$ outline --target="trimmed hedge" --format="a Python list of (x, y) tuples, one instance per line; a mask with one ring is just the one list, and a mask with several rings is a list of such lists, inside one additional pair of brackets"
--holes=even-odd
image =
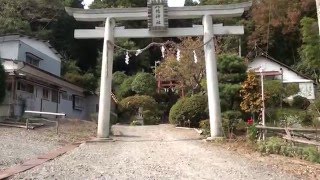
[(120, 101), (120, 107), (119, 107), (121, 111), (128, 111), (136, 113), (139, 107), (143, 107), (143, 110), (156, 110), (157, 106), (157, 103), (153, 97), (144, 95), (134, 95), (136, 96), (131, 96), (124, 99)]
[(143, 115), (144, 125), (158, 125), (160, 122), (160, 117), (157, 112), (148, 110), (147, 110), (143, 112)]
[(133, 81), (131, 85), (132, 91), (136, 92), (137, 94), (144, 95), (154, 95), (156, 91), (157, 83), (156, 85), (156, 81), (155, 76), (149, 73), (138, 73)]
[(124, 99), (120, 101), (119, 111), (122, 118), (126, 119), (126, 121), (130, 120), (130, 121), (134, 120), (140, 106), (141, 107), (143, 108), (144, 123), (147, 125), (154, 125), (158, 124), (160, 120), (159, 116), (158, 105), (154, 98), (150, 96), (142, 95), (134, 95), (136, 96), (131, 96)]
[(183, 126), (187, 120), (190, 120), (191, 124), (191, 126), (196, 127), (198, 127), (201, 120), (209, 118), (208, 117), (208, 103), (207, 96), (198, 94), (190, 97), (186, 97), (181, 99), (171, 108), (169, 116), (169, 120), (171, 124), (180, 125), (178, 126)]

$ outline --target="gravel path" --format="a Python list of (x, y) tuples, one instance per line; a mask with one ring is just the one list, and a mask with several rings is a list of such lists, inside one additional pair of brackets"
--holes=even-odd
[(24, 160), (32, 158), (36, 156), (47, 152), (60, 146), (57, 142), (51, 141), (40, 135), (31, 131), (29, 133), (26, 129), (8, 128), (0, 127), (0, 171), (13, 165), (18, 164), (24, 161)]
[(94, 136), (96, 131), (96, 124), (88, 122), (80, 121), (70, 121), (66, 120), (60, 123), (59, 134), (57, 136), (55, 127), (45, 127), (34, 130), (29, 130), (18, 128), (0, 127), (0, 171), (25, 161), (36, 157), (40, 155), (45, 154), (62, 146), (70, 143), (83, 140), (87, 140), (90, 136)]
[(115, 142), (99, 143), (89, 143), (81, 145), (79, 148), (63, 156), (36, 168), (20, 174), (14, 177), (13, 179), (91, 179), (229, 179), (282, 179), (298, 179), (298, 178), (280, 171), (274, 168), (236, 154), (215, 146), (211, 146), (199, 139), (200, 137), (192, 130), (176, 129), (169, 125), (161, 125), (157, 126), (132, 127), (128, 126), (114, 126), (113, 129)]

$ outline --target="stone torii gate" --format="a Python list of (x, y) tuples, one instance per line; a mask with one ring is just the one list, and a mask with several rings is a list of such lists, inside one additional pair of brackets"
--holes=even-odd
[[(167, 37), (204, 36), (203, 40), (206, 44), (204, 45), (207, 79), (207, 86), (209, 110), (211, 139), (217, 138), (222, 136), (221, 123), (221, 114), (217, 70), (217, 60), (215, 52), (215, 47), (213, 37), (215, 35), (240, 35), (244, 34), (244, 26), (233, 26), (213, 25), (212, 19), (224, 17), (238, 17), (242, 15), (244, 11), (249, 9), (252, 3), (251, 2), (245, 3), (222, 5), (195, 6), (185, 7), (167, 7), (167, 0), (148, 0), (148, 7), (136, 8), (121, 8), (99, 9), (88, 9), (88, 10), (73, 8), (66, 8), (66, 11), (78, 21), (97, 22), (105, 22), (105, 28), (98, 27), (95, 29), (79, 29), (74, 31), (74, 37), (78, 39), (104, 39), (103, 47), (102, 62), (100, 96), (98, 122), (97, 139), (109, 138), (110, 114), (111, 91), (113, 68), (113, 60), (114, 46), (110, 43), (114, 43), (114, 38), (142, 38)], [(192, 27), (184, 28), (168, 28), (168, 19), (194, 19), (197, 18), (202, 18), (203, 25), (196, 25)], [(126, 29), (123, 27), (115, 27), (115, 21), (124, 21), (136, 20), (148, 20), (149, 28), (141, 29)]]

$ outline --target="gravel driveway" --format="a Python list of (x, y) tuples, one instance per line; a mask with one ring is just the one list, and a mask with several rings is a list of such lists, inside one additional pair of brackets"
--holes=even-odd
[(291, 179), (299, 179), (292, 175), (281, 172), (277, 169), (233, 153), (218, 147), (209, 145), (201, 140), (194, 130), (176, 129), (169, 125), (161, 125), (157, 126), (145, 126), (141, 127), (119, 126), (114, 126), (113, 131), (115, 135), (114, 142), (98, 143), (85, 143), (75, 150), (63, 156), (36, 168), (20, 174), (12, 179), (18, 179), (22, 178), (29, 179), (111, 179), (229, 179)]

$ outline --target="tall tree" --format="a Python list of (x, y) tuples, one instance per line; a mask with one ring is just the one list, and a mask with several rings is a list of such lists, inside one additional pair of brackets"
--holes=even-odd
[[(181, 43), (179, 44), (180, 52), (180, 60), (178, 61), (176, 56), (177, 54), (177, 49), (174, 47), (170, 49), (166, 56), (165, 60), (157, 67), (156, 72), (159, 79), (166, 80), (174, 80), (180, 83), (180, 89), (190, 90), (194, 93), (200, 92), (201, 88), (201, 81), (205, 76), (205, 68), (204, 53), (202, 47), (203, 44), (201, 39), (197, 38), (198, 39), (193, 39), (189, 37), (189, 38), (182, 39)], [(197, 62), (195, 62), (194, 55), (192, 49), (195, 49), (196, 56), (197, 58)]]
[(320, 34), (320, 0), (316, 0), (317, 14), (318, 24), (319, 36)]
[(108, 8), (125, 7), (146, 7), (147, 5), (147, 1), (145, 0), (94, 0), (92, 4), (90, 6), (91, 9)]
[(300, 49), (300, 52), (301, 62), (298, 63), (297, 68), (303, 73), (309, 76), (314, 78), (318, 83), (320, 79), (320, 60), (319, 62), (320, 54), (320, 36), (318, 35), (319, 31), (317, 25), (317, 20), (313, 18), (310, 18), (306, 17), (301, 20), (301, 27), (302, 41), (303, 43)]
[(241, 101), (240, 94), (241, 84), (246, 78), (246, 71), (247, 67), (246, 66), (243, 58), (241, 58), (235, 54), (223, 54), (218, 56), (219, 87), (220, 93), (221, 103), (221, 107), (222, 111), (233, 110), (239, 110), (240, 103)]
[(253, 4), (251, 15), (254, 24), (254, 28), (252, 34), (250, 35), (248, 43), (251, 48), (255, 47), (257, 45), (262, 48), (266, 51), (272, 56), (278, 59), (284, 63), (288, 65), (293, 65), (298, 59), (298, 49), (301, 44), (300, 39), (299, 24), (301, 19), (305, 16), (315, 16), (315, 1), (313, 0), (255, 0)]
[(248, 0), (200, 0), (200, 4), (210, 4), (215, 5), (224, 4), (239, 3), (244, 2), (248, 2)]

